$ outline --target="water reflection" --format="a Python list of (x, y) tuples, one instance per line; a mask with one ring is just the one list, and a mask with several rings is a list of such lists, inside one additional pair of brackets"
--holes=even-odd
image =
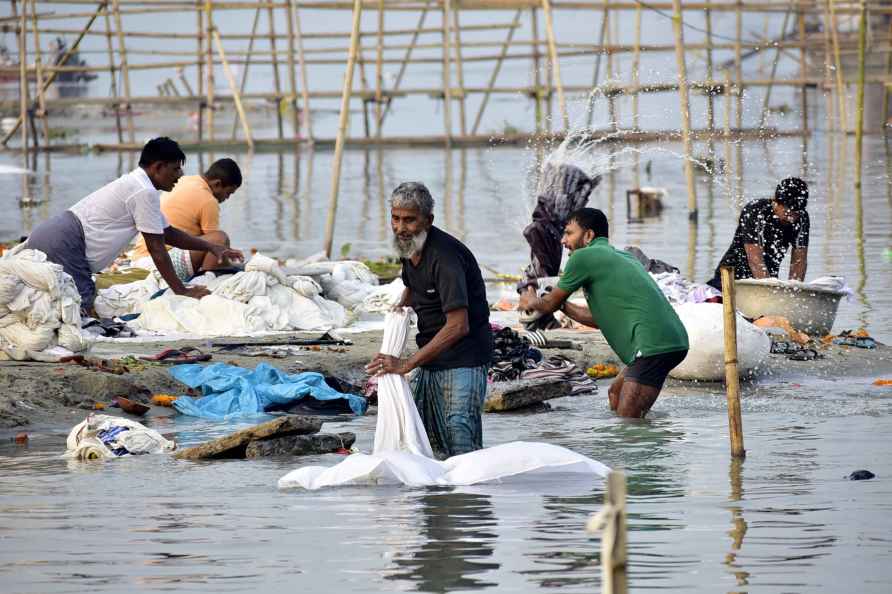
[(729, 496), (731, 516), (731, 528), (728, 533), (732, 540), (731, 549), (726, 555), (724, 562), (735, 577), (737, 586), (745, 586), (749, 584), (750, 573), (744, 570), (738, 560), (738, 554), (742, 547), (744, 538), (749, 527), (743, 516), (743, 508), (739, 503), (742, 499), (744, 494), (742, 476), (744, 460), (739, 458), (732, 458), (730, 463), (729, 472), (730, 492)]
[(417, 549), (399, 551), (392, 562), (399, 569), (387, 575), (386, 579), (398, 581), (408, 580), (415, 583), (416, 589), (427, 592), (445, 592), (492, 587), (498, 584), (484, 578), (482, 574), (498, 569), (500, 564), (492, 560), (497, 535), (495, 529), (496, 521), (489, 495), (457, 492), (434, 492), (418, 497), (418, 530), (423, 539)]

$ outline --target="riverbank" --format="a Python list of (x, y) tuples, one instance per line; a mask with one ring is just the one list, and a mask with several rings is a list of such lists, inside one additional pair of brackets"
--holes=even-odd
[[(177, 395), (185, 393), (185, 387), (170, 376), (167, 369), (172, 365), (144, 362), (129, 365), (125, 373), (115, 374), (71, 363), (0, 362), (0, 436), (31, 426), (70, 426), (98, 404), (107, 406), (117, 395), (148, 404), (152, 395), (161, 393)], [(165, 349), (193, 346), (213, 354), (212, 362), (222, 362), (252, 369), (263, 361), (285, 372), (316, 371), (357, 386), (365, 385), (364, 365), (378, 352), (382, 337), (381, 329), (346, 335), (353, 344), (346, 346), (309, 346), (278, 357), (268, 355), (248, 356), (245, 352), (257, 352), (274, 345), (318, 338), (318, 333), (284, 333), (249, 339), (189, 340), (123, 340), (96, 343), (88, 358), (113, 362), (127, 356), (138, 357), (157, 353)], [(881, 345), (873, 350), (829, 345), (821, 351), (822, 358), (811, 361), (792, 361), (782, 355), (770, 355), (755, 377), (749, 383), (749, 390), (758, 390), (760, 382), (788, 381), (792, 384), (805, 384), (819, 379), (846, 378), (869, 385), (876, 378), (892, 378), (892, 347)], [(600, 333), (559, 330), (548, 333), (550, 339), (575, 342), (581, 349), (542, 349), (545, 356), (560, 354), (572, 359), (583, 369), (595, 363), (618, 362)], [(718, 383), (669, 380), (663, 394), (688, 391), (722, 393), (724, 388)], [(221, 348), (234, 343), (250, 343), (236, 351), (226, 351)], [(611, 380), (599, 380), (603, 397)]]

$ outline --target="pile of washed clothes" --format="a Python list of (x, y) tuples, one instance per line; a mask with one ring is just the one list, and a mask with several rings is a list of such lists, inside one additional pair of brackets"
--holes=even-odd
[(191, 280), (188, 284), (206, 286), (212, 294), (200, 300), (171, 294), (157, 272), (153, 270), (145, 280), (114, 286), (98, 291), (95, 306), (100, 318), (117, 318), (139, 314), (129, 325), (138, 330), (159, 333), (187, 333), (200, 336), (245, 335), (268, 331), (325, 330), (346, 326), (351, 320), (351, 312), (383, 312), (398, 300), (402, 290), (401, 284), (379, 287), (377, 278), (362, 262), (348, 261), (331, 262), (318, 257), (300, 262), (290, 261), (283, 267), (276, 260), (256, 253), (239, 273), (218, 275), (208, 272)]
[(81, 332), (80, 297), (72, 278), (59, 265), (47, 262), (45, 254), (36, 250), (17, 248), (6, 253), (0, 260), (0, 358), (20, 360), (57, 361), (62, 357), (88, 350), (91, 341)]
[(104, 459), (133, 455), (154, 454), (172, 451), (176, 448), (176, 443), (165, 438), (159, 433), (133, 420), (109, 415), (91, 414), (84, 420), (71, 429), (66, 442), (67, 449), (65, 457), (81, 460)]

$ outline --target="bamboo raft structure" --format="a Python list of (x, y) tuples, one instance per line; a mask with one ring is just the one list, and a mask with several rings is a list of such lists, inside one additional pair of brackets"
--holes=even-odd
[[(335, 150), (326, 249), (330, 252), (343, 152), (350, 146), (478, 146), (560, 140), (580, 127), (569, 114), (573, 99), (587, 103), (587, 138), (623, 142), (682, 141), (690, 219), (697, 220), (697, 197), (691, 158), (694, 141), (807, 135), (818, 126), (809, 120), (810, 98), (823, 92), (836, 112), (831, 132), (854, 132), (856, 180), (860, 180), (862, 139), (865, 131), (864, 86), (875, 85), (883, 88), (882, 126), (888, 117), (889, 91), (892, 86), (892, 1), (780, 0), (641, 1), (549, 0), (267, 0), (10, 0), (10, 15), (0, 17), (0, 27), (15, 34), (19, 64), (0, 67), (0, 76), (18, 78), (18, 99), (0, 100), (0, 108), (18, 111), (13, 127), (0, 137), (0, 148), (20, 151), (25, 165), (40, 152), (73, 150), (138, 151), (136, 107), (193, 112), (198, 116), (193, 133), (177, 139), (189, 150), (237, 148), (276, 150), (310, 144)], [(53, 138), (48, 117), (75, 109), (100, 109), (113, 120), (117, 141), (86, 145)], [(516, 96), (529, 100), (534, 115), (529, 130), (480, 130), (493, 96)], [(442, 128), (438, 130), (435, 118), (426, 118), (415, 136), (388, 134), (387, 123), (401, 100), (429, 98), (442, 113)], [(641, 129), (639, 97), (658, 93), (676, 93), (681, 116), (678, 130)], [(61, 73), (97, 73), (110, 79), (108, 96), (54, 97), (49, 91)], [(798, 92), (798, 124), (792, 131), (766, 128), (773, 90), (782, 88)], [(643, 56), (674, 56), (675, 70), (659, 80), (643, 80)], [(104, 65), (66, 65), (67, 59), (99, 36), (106, 42), (88, 55), (106, 60)], [(49, 60), (40, 42), (53, 35), (74, 37), (64, 56)], [(754, 55), (771, 58), (770, 76), (744, 78), (743, 63)], [(133, 94), (132, 74), (149, 71), (157, 78), (157, 95)], [(338, 109), (335, 137), (319, 136), (314, 114)], [(499, 84), (507, 64), (530, 68), (529, 84)], [(307, 12), (331, 14), (329, 30), (305, 30)], [(386, 26), (388, 12), (418, 15), (413, 28)], [(567, 65), (593, 65), (591, 82), (567, 78)], [(317, 81), (322, 73), (344, 70), (342, 88), (326, 88)], [(599, 101), (606, 104), (609, 122), (605, 129), (592, 129), (592, 116)], [(744, 20), (761, 15), (767, 25), (761, 36), (744, 31)], [(759, 126), (744, 128), (744, 108), (758, 102)], [(363, 135), (350, 134), (351, 109), (361, 105)], [(706, 126), (694, 127), (691, 104), (705, 101)], [(257, 136), (257, 120), (275, 117), (274, 136)], [(425, 68), (427, 85), (406, 84), (412, 66)], [(717, 33), (714, 22), (719, 16), (733, 20), (734, 35)], [(191, 32), (165, 31), (162, 25), (165, 21), (195, 23)], [(617, 29), (620, 21), (635, 23), (633, 39), (624, 39)], [(249, 88), (250, 75), (273, 78), (265, 89)], [(665, 30), (644, 33), (643, 16), (664, 24)], [(705, 73), (690, 78), (692, 60), (705, 59)], [(567, 19), (590, 23), (581, 39), (577, 27), (567, 28)], [(236, 108), (230, 125), (218, 123), (230, 105)], [(716, 102), (724, 102), (724, 126), (718, 122)], [(618, 73), (618, 64), (631, 59), (631, 73)], [(849, 88), (855, 86), (853, 118), (849, 110)], [(649, 38), (670, 36), (674, 43), (651, 43)], [(482, 85), (468, 74), (486, 69)], [(769, 35), (769, 23), (783, 22), (778, 33)], [(384, 67), (399, 69), (395, 77), (385, 78)], [(879, 129), (878, 122), (867, 121), (868, 131)], [(227, 93), (216, 86), (225, 79)]]

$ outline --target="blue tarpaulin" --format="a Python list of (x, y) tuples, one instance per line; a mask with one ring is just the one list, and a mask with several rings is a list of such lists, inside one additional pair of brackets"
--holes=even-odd
[(172, 367), (169, 374), (191, 388), (202, 388), (203, 398), (180, 397), (172, 405), (182, 414), (212, 419), (223, 419), (232, 417), (262, 414), (271, 407), (290, 404), (309, 396), (321, 401), (344, 399), (355, 414), (363, 415), (367, 408), (367, 399), (357, 395), (340, 393), (328, 385), (321, 374), (313, 372), (286, 374), (266, 363), (261, 363), (253, 370), (221, 363), (211, 365), (185, 364)]

